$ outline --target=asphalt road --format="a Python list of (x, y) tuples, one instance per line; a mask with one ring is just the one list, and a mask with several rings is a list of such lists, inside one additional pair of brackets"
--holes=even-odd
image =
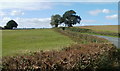
[(106, 39), (113, 43), (117, 48), (120, 48), (120, 38), (115, 37), (111, 37), (98, 35), (92, 35), (94, 36), (101, 37)]

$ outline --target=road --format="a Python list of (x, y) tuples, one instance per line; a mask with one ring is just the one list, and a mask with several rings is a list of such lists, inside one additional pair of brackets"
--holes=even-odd
[(111, 37), (98, 35), (92, 35), (94, 36), (101, 37), (106, 39), (113, 43), (117, 48), (120, 48), (120, 38), (115, 37)]

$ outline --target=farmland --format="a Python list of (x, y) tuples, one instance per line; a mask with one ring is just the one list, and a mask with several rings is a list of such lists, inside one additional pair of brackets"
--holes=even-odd
[(68, 46), (73, 43), (74, 43), (71, 39), (66, 36), (64, 36), (59, 33), (55, 32), (51, 29), (35, 29), (31, 30), (3, 30), (2, 33), (2, 37), (3, 39), (2, 44), (3, 42), (2, 47), (3, 50), (2, 51), (3, 56), (7, 56), (14, 55), (18, 54), (27, 53), (31, 51), (32, 52), (42, 50), (50, 50), (57, 49), (57, 50), (63, 47)]
[(78, 32), (84, 34), (98, 35), (108, 36), (113, 37), (120, 37), (119, 35), (120, 33), (118, 30), (118, 25), (107, 25), (103, 26), (82, 26), (78, 27), (68, 28), (66, 29), (74, 32)]
[[(9, 47), (8, 51), (9, 53), (6, 53), (7, 54), (11, 54), (8, 56), (4, 54), (5, 57), (3, 57), (3, 71), (7, 69), (8, 70), (14, 69), (17, 70), (23, 69), (28, 70), (38, 70), (47, 71), (45, 70), (52, 71), (50, 70), (55, 71), (78, 71), (82, 70), (85, 71), (89, 70), (100, 71), (106, 70), (104, 71), (111, 71), (116, 69), (119, 68), (120, 65), (116, 63), (115, 62), (115, 61), (119, 62), (119, 52), (115, 52), (117, 51), (115, 47), (115, 46), (105, 39), (85, 34), (80, 34), (72, 31), (66, 30), (64, 30), (56, 28), (57, 29), (49, 29), (31, 30), (4, 30), (3, 32), (3, 40), (4, 44), (3, 51), (5, 51), (4, 48), (5, 48), (5, 42), (8, 42), (12, 43), (11, 44), (6, 44), (7, 45), (12, 46), (10, 47)], [(40, 52), (34, 52), (28, 55), (24, 55), (10, 56), (16, 54), (16, 52), (20, 53), (23, 52), (18, 50), (23, 50), (23, 51), (27, 49), (28, 50), (36, 51), (36, 50)], [(35, 47), (36, 44), (34, 43), (39, 43), (43, 43), (37, 47)], [(40, 46), (42, 50), (51, 50), (51, 51), (39, 51)], [(52, 50), (50, 49), (60, 49), (58, 48), (62, 49), (58, 51), (56, 50)], [(17, 42), (17, 45), (13, 45), (12, 44), (13, 43), (15, 43)], [(5, 38), (7, 38), (9, 39), (9, 40), (9, 41), (6, 39), (6, 41), (5, 40)], [(9, 51), (14, 51), (14, 53), (11, 52), (9, 52)], [(11, 39), (10, 39), (8, 37), (8, 34)], [(60, 48), (60, 46), (63, 47), (65, 48)], [(15, 42), (11, 42), (10, 41), (11, 40)], [(24, 42), (25, 43), (20, 44), (22, 42)], [(39, 41), (40, 39), (42, 42)], [(5, 37), (4, 35), (6, 35), (6, 37)], [(18, 39), (20, 41), (17, 41)], [(22, 44), (24, 45), (22, 47)], [(37, 41), (35, 41), (36, 39)], [(54, 46), (53, 44), (54, 42)], [(25, 45), (26, 43), (26, 47)], [(16, 48), (14, 47), (16, 46)], [(10, 34), (12, 35), (9, 35)], [(12, 37), (13, 36), (15, 37)], [(36, 37), (33, 37), (34, 36)], [(27, 40), (29, 41), (26, 41)], [(32, 42), (33, 41), (35, 42)], [(33, 45), (35, 46), (32, 46)], [(20, 47), (21, 45), (21, 48)], [(33, 48), (34, 47), (36, 48)], [(95, 68), (96, 67), (98, 68)]]
[(118, 29), (120, 29), (117, 27), (120, 27), (120, 25), (103, 25), (105, 26), (102, 25), (100, 26), (81, 26), (80, 28), (86, 29), (90, 29), (91, 31), (88, 33), (91, 34), (102, 35), (115, 37), (119, 37), (120, 37), (120, 36), (119, 36), (120, 32)]
[(120, 34), (120, 31), (118, 31), (118, 27), (120, 27), (120, 25), (103, 25), (105, 26), (102, 25), (100, 26), (81, 26), (80, 28), (90, 29), (96, 31), (107, 32), (118, 33), (119, 32)]

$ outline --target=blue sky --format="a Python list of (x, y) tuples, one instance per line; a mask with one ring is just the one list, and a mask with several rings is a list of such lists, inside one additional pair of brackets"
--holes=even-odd
[(118, 2), (88, 2), (90, 1), (86, 2), (34, 2), (36, 1), (28, 2), (17, 2), (19, 1), (13, 2), (4, 1), (2, 2), (1, 0), (0, 5), (0, 26), (5, 26), (8, 21), (12, 19), (13, 19), (17, 22), (19, 26), (17, 27), (24, 28), (41, 28), (45, 27), (47, 28), (51, 28), (50, 21), (50, 17), (55, 14), (59, 14), (62, 15), (65, 11), (72, 10), (76, 11), (77, 14), (81, 16), (82, 19), (81, 24), (77, 24), (76, 26), (80, 26), (93, 25), (117, 25), (118, 23)]

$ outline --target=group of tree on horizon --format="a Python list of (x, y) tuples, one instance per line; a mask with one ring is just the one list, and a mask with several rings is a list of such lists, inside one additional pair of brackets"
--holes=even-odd
[(54, 27), (58, 27), (59, 24), (60, 26), (63, 22), (65, 24), (65, 28), (66, 26), (69, 27), (74, 27), (72, 26), (78, 23), (80, 24), (81, 18), (81, 17), (75, 14), (77, 13), (73, 10), (68, 10), (70, 11), (66, 11), (62, 16), (58, 14), (54, 15), (51, 16), (51, 20), (50, 24)]
[[(74, 27), (72, 26), (78, 23), (80, 23), (81, 19), (81, 17), (75, 14), (77, 13), (73, 10), (68, 10), (70, 11), (66, 11), (62, 16), (58, 14), (54, 15), (51, 16), (51, 22), (50, 23), (52, 27), (59, 27), (57, 26), (62, 24), (63, 22), (66, 28), (66, 26), (69, 27)], [(3, 29), (12, 29), (17, 28), (18, 24), (13, 20), (11, 20), (7, 22), (6, 25), (6, 27), (5, 25)]]

